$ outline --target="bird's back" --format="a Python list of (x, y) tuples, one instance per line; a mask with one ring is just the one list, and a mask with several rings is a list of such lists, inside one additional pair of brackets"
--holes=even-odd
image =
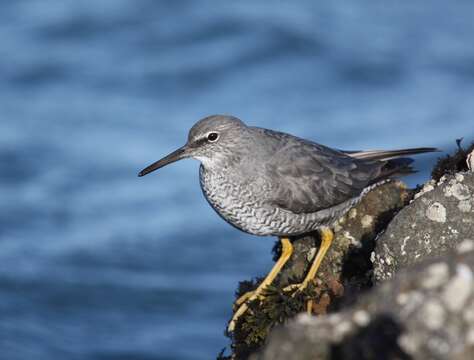
[(269, 186), (267, 202), (273, 206), (277, 206), (296, 214), (311, 213), (337, 205), (357, 196), (376, 179), (380, 176), (384, 164), (382, 162), (355, 158), (337, 150), (303, 139), (287, 134), (265, 129), (255, 129), (270, 141), (276, 144), (274, 152), (267, 154), (264, 173)]

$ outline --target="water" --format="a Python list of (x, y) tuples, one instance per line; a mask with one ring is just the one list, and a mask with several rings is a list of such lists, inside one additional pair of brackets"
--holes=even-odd
[[(456, 138), (474, 139), (474, 50), (472, 46), (474, 3), (465, 0), (453, 3), (413, 1), (402, 5), (384, 1), (275, 3), (248, 1), (231, 2), (209, 1), (62, 0), (22, 1), (0, 1), (0, 346), (1, 360), (101, 359), (211, 359), (228, 343), (223, 333), (237, 282), (266, 272), (271, 264), (272, 239), (258, 238), (238, 232), (218, 218), (203, 199), (198, 186), (197, 163), (187, 160), (138, 180), (137, 171), (185, 142), (187, 129), (199, 118), (214, 113), (231, 113), (254, 125), (279, 129), (345, 149), (435, 146), (452, 150)], [(413, 185), (424, 180), (435, 157), (425, 156), (417, 163), (422, 172), (408, 180)]]

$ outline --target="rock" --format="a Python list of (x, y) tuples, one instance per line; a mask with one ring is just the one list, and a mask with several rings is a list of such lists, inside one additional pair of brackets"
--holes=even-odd
[(401, 210), (390, 223), (384, 233), (377, 239), (375, 250), (372, 256), (374, 267), (375, 280), (380, 281), (390, 278), (401, 269), (421, 261), (426, 258), (438, 256), (467, 239), (474, 239), (474, 172), (466, 172), (442, 177), (439, 182), (429, 181), (417, 195), (410, 205)]
[(317, 317), (305, 315), (300, 315), (286, 325), (276, 329), (270, 336), (266, 346), (260, 354), (253, 354), (251, 360), (261, 360), (366, 359), (447, 359), (466, 360), (474, 357), (474, 241), (466, 240), (459, 245), (456, 251), (452, 250), (443, 256), (426, 260), (402, 271), (390, 280), (376, 287), (358, 300), (356, 304), (338, 313)]
[[(319, 239), (318, 233), (293, 239), (294, 253), (274, 283), (271, 294), (262, 302), (256, 301), (250, 306), (251, 310), (245, 313), (236, 324), (235, 330), (231, 337), (234, 359), (245, 359), (262, 345), (266, 337), (274, 325), (285, 321), (305, 309), (307, 296), (314, 298), (313, 313), (322, 314), (338, 308), (342, 303), (347, 304), (355, 300), (361, 289), (366, 289), (372, 285), (372, 264), (369, 258), (374, 248), (376, 236), (402, 207), (408, 204), (413, 195), (412, 191), (406, 189), (403, 183), (395, 180), (384, 184), (370, 191), (355, 208), (351, 209), (335, 226), (335, 238), (318, 272), (315, 289), (295, 298), (281, 290), (285, 285), (301, 282), (308, 270), (309, 266), (317, 251)], [(243, 282), (237, 295), (241, 295), (250, 289), (255, 288), (258, 283)]]

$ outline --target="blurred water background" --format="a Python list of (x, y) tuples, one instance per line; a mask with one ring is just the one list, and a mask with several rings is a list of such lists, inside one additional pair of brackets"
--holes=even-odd
[[(238, 232), (216, 216), (200, 194), (197, 162), (181, 162), (139, 180), (137, 171), (184, 143), (189, 127), (200, 118), (213, 113), (233, 114), (254, 125), (278, 129), (344, 149), (434, 146), (452, 150), (456, 138), (474, 139), (474, 1), (372, 1), (226, 2), (222, 1), (50, 0), (34, 1), (0, 0), (0, 360), (211, 359), (228, 343), (223, 332), (230, 315), (233, 293), (238, 281), (266, 273), (271, 265), (272, 238), (259, 238)], [(421, 172), (407, 180), (412, 186), (426, 179), (436, 155), (418, 157)]]

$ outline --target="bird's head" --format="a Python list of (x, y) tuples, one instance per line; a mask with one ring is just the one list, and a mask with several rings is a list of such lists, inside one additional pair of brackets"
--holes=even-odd
[(223, 115), (213, 115), (200, 120), (190, 129), (188, 136), (188, 140), (185, 145), (147, 167), (140, 172), (138, 176), (143, 176), (169, 164), (185, 158), (193, 158), (199, 160), (206, 167), (210, 167), (237, 156), (236, 149), (238, 149), (239, 141), (247, 127), (242, 121), (235, 117)]

